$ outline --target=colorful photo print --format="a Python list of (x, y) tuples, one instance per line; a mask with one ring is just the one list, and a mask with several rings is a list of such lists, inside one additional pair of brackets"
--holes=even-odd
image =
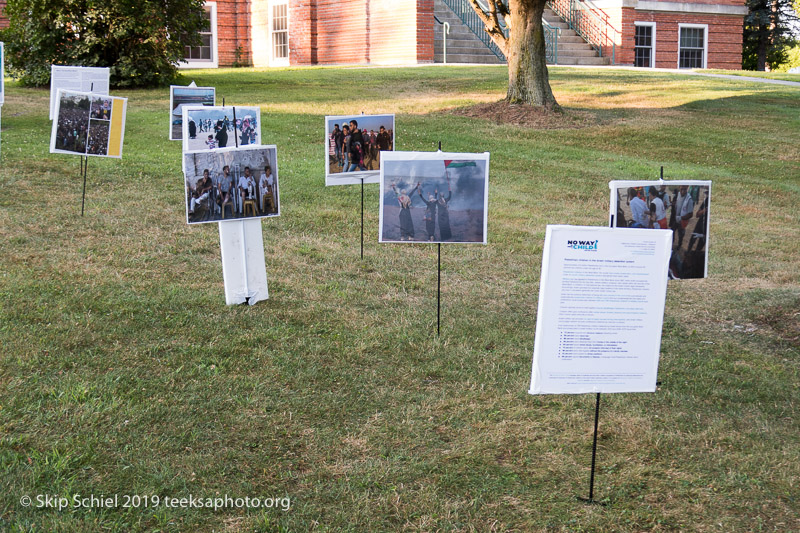
[(186, 216), (188, 224), (280, 216), (277, 151), (274, 145), (219, 149), (212, 151), (188, 152), (183, 155), (184, 161)]
[(356, 184), (365, 183), (378, 183), (380, 173), (380, 153), (395, 150), (395, 117), (392, 113), (384, 115), (362, 115), (326, 116), (325, 121), (326, 186), (337, 185)]
[(708, 265), (708, 248), (711, 181), (686, 180), (686, 181), (612, 181), (609, 185), (611, 189), (611, 201), (610, 220), (613, 227), (665, 229), (673, 232), (672, 251), (669, 266), (669, 279), (687, 279), (707, 277)]
[(207, 87), (170, 86), (170, 140), (181, 140), (183, 128), (183, 107), (188, 106), (215, 106), (215, 88)]
[(127, 99), (98, 94), (63, 90), (59, 89), (56, 104), (56, 111), (51, 134), (50, 153), (62, 153), (106, 157), (121, 158), (123, 142)]
[(260, 121), (260, 108), (239, 106), (221, 107), (185, 106), (183, 110), (183, 151), (197, 151), (221, 148), (238, 147), (261, 144)]
[(380, 188), (381, 196), (379, 225), (380, 229), (379, 242), (476, 243), (487, 243), (487, 235), (489, 154), (426, 152), (381, 152)]

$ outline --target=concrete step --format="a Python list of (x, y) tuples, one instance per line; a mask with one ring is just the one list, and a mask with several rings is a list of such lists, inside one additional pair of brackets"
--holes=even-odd
[[(451, 46), (450, 41), (447, 44), (447, 50), (448, 56), (452, 54), (461, 54), (484, 55), (488, 55), (494, 57), (496, 57), (492, 51), (485, 47), (481, 50), (476, 50), (473, 48), (469, 47)], [(435, 47), (435, 51), (443, 49), (443, 47)]]
[[(492, 54), (490, 56), (470, 54), (451, 54), (449, 49), (448, 51), (447, 58), (448, 63), (469, 63), (492, 64), (500, 64), (501, 62), (497, 57)], [(441, 62), (441, 56), (439, 59), (434, 61)]]
[(558, 56), (559, 62), (562, 57), (597, 57), (596, 51), (590, 48), (586, 49), (564, 49), (560, 46), (558, 49)]
[(610, 63), (609, 58), (601, 57), (566, 57), (559, 53), (558, 58), (558, 65), (607, 65)]

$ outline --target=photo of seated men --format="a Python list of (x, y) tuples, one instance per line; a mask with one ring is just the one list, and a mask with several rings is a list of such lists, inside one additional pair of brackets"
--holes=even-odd
[(182, 140), (182, 110), (184, 106), (215, 106), (215, 88), (211, 87), (194, 87), (170, 86), (171, 104), (170, 129), (170, 140)]
[(326, 145), (328, 157), (327, 166), (327, 175), (380, 170), (380, 151), (394, 151), (394, 115), (355, 115), (350, 116), (326, 117)]
[(184, 153), (187, 222), (191, 224), (248, 218), (256, 218), (276, 216), (280, 215), (279, 202), (277, 161), (276, 146), (251, 146), (203, 152)]
[(61, 91), (58, 103), (58, 112), (56, 117), (54, 150), (86, 155), (90, 116), (90, 96), (85, 93), (75, 93), (67, 91)]
[(256, 107), (204, 107), (198, 108), (193, 106), (184, 108), (186, 122), (183, 126), (185, 135), (183, 139), (184, 151), (194, 151), (241, 146), (257, 145), (261, 144), (260, 125), (260, 109)]
[(615, 192), (616, 206), (615, 227), (664, 229), (673, 231), (673, 243), (669, 271), (670, 279), (704, 278), (706, 273), (707, 255), (708, 217), (710, 193), (710, 186), (676, 182), (657, 183), (647, 182), (639, 182), (643, 183), (617, 188)]

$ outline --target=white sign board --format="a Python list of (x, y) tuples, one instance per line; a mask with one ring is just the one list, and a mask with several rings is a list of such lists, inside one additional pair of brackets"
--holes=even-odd
[(49, 116), (50, 120), (54, 119), (58, 89), (62, 89), (79, 92), (91, 92), (95, 94), (108, 95), (109, 89), (110, 69), (106, 67), (88, 67), (51, 65), (50, 102), (50, 112)]
[(4, 102), (4, 43), (0, 41), (0, 106), (2, 106)]
[(232, 305), (246, 303), (253, 305), (259, 301), (268, 299), (268, 290), (265, 263), (261, 222), (257, 219), (220, 222), (219, 227), (226, 305)]
[(561, 394), (647, 392), (655, 392), (668, 275), (667, 270), (672, 233), (653, 229), (632, 230), (612, 228), (556, 225), (547, 227), (543, 256), (530, 394)]

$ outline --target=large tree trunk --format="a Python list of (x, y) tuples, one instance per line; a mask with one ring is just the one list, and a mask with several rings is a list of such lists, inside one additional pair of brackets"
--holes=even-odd
[(766, 28), (762, 26), (764, 31), (760, 31), (757, 52), (757, 62), (756, 71), (765, 71), (767, 62), (767, 54), (769, 46), (769, 40), (770, 42), (769, 34)]
[(524, 103), (555, 110), (560, 110), (550, 87), (546, 59), (544, 32), (542, 22), (542, 15), (546, 0), (509, 0), (510, 20), (510, 33), (507, 46), (507, 54), (509, 81), (507, 100), (512, 103)]

